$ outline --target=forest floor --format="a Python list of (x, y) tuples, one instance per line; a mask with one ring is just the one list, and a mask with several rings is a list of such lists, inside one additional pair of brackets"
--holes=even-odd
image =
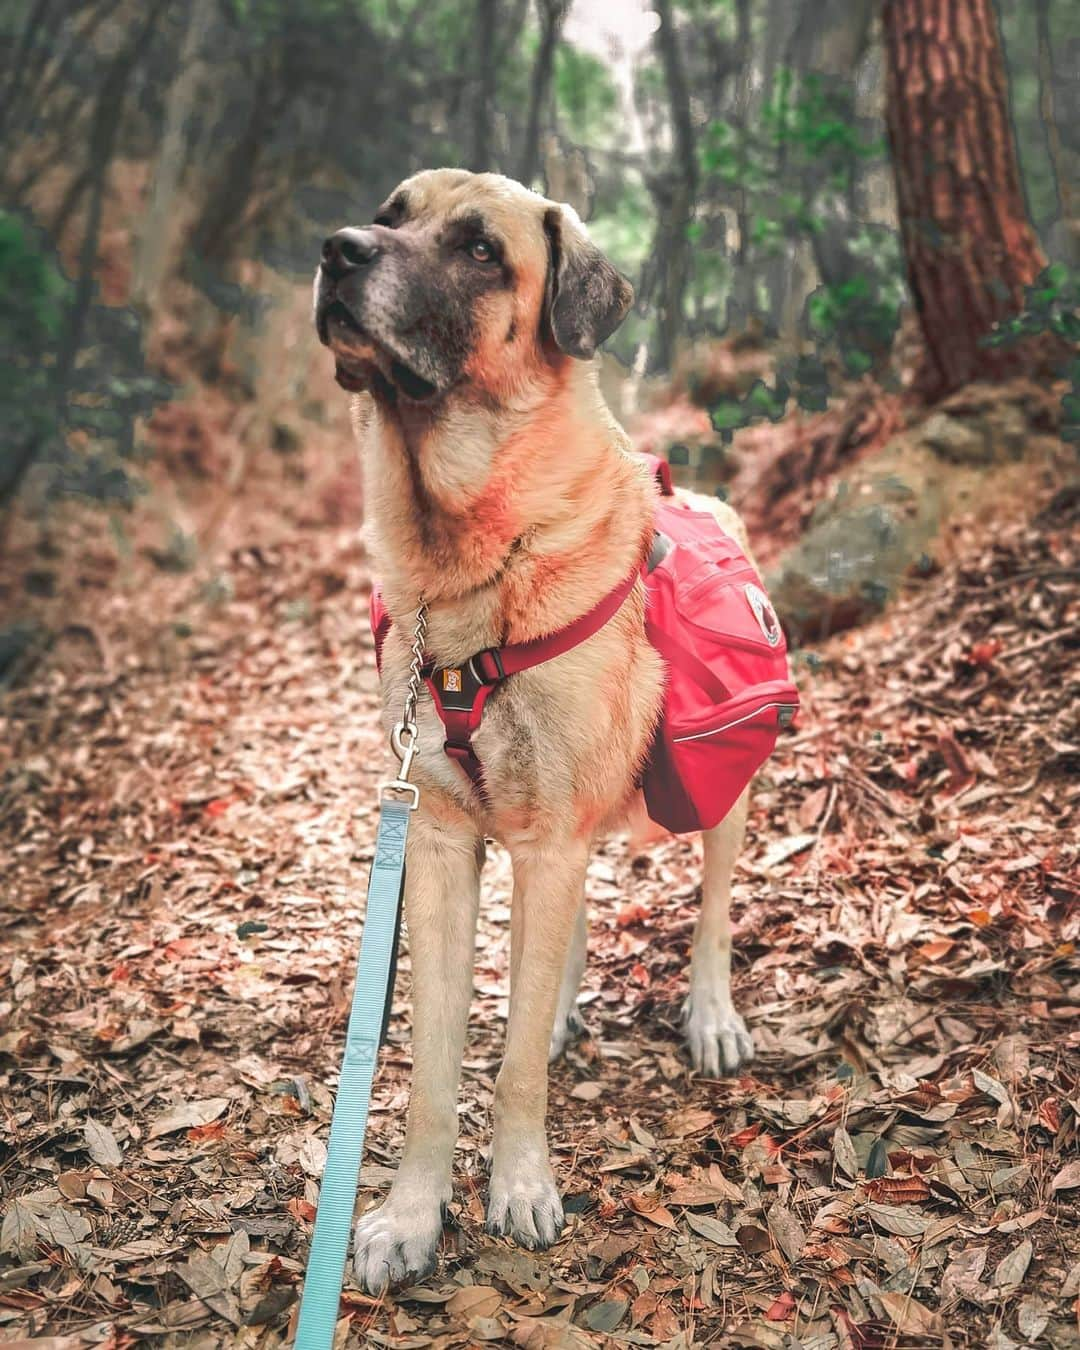
[[(592, 921), (583, 1010), (589, 1034), (552, 1073), (549, 1131), (569, 1224), (552, 1251), (534, 1256), (483, 1234), (484, 1153), (506, 1013), (509, 866), (496, 848), (486, 870), (475, 1003), (465, 1064), (455, 1202), (436, 1276), (379, 1300), (345, 1289), (341, 1338), (371, 1346), (516, 1346), (981, 1347), (1080, 1346), (1080, 915), (1076, 900), (1076, 695), (1075, 502), (1064, 495), (1025, 525), (962, 524), (947, 566), (912, 588), (887, 617), (800, 658), (803, 722), (761, 774), (736, 889), (736, 997), (755, 1033), (759, 1056), (740, 1078), (708, 1082), (690, 1074), (677, 1028), (699, 877), (697, 843), (673, 839), (641, 852), (619, 839), (599, 847), (588, 879)], [(6, 866), (0, 915), (0, 1338), (47, 1347), (278, 1345), (289, 1335), (311, 1230), (371, 856), (376, 785), (386, 773), (366, 615), (367, 565), (351, 526), (310, 524), (276, 532), (256, 516), (212, 578), (162, 571), (138, 556), (119, 584), (103, 549), (88, 548), (57, 648), (0, 703), (0, 826)], [(407, 951), (376, 1086), (359, 1204), (378, 1202), (401, 1146), (409, 1067)]]

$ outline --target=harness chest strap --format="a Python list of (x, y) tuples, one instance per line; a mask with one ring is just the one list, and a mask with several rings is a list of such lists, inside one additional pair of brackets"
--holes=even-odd
[[(489, 648), (476, 653), (459, 666), (436, 668), (433, 662), (424, 667), (423, 674), (446, 733), (444, 748), (447, 755), (460, 764), (480, 793), (484, 795), (483, 770), (472, 744), (472, 737), (481, 724), (486, 699), (506, 678), (541, 664), (579, 645), (604, 627), (624, 603), (643, 571), (642, 564), (635, 564), (633, 570), (589, 611), (555, 633), (524, 642)], [(393, 622), (384, 608), (379, 614), (374, 629), (377, 663), (381, 664), (382, 646)]]
[[(620, 608), (640, 576), (654, 570), (672, 543), (658, 532), (646, 562), (635, 566), (624, 580), (581, 617), (552, 634), (525, 642), (485, 649), (472, 656), (461, 666), (438, 668), (430, 661), (422, 672), (446, 732), (445, 753), (461, 765), (481, 796), (486, 800), (482, 767), (472, 745), (472, 736), (480, 727), (487, 698), (507, 677), (543, 663), (573, 648), (600, 630)], [(382, 646), (393, 623), (377, 589), (372, 592), (373, 626), (377, 663), (381, 669)], [(668, 462), (652, 454), (642, 456), (654, 478), (659, 496), (667, 498), (675, 495)]]

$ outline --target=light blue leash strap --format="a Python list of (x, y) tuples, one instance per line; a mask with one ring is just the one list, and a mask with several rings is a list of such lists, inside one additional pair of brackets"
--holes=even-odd
[(360, 1168), (375, 1065), (390, 1001), (405, 868), (405, 850), (410, 815), (419, 796), (415, 788), (400, 780), (391, 786), (414, 794), (411, 802), (395, 800), (383, 790), (355, 985), (338, 1088), (299, 1316), (295, 1350), (332, 1350)]

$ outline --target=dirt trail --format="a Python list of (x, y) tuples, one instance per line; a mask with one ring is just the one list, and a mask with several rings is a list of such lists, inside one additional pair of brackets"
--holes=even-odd
[[(1078, 628), (1067, 521), (1051, 517), (1039, 528), (972, 537), (964, 557), (880, 623), (801, 663), (806, 719), (761, 777), (738, 884), (736, 992), (761, 1048), (752, 1073), (732, 1082), (691, 1079), (676, 1026), (695, 907), (696, 845), (674, 840), (637, 856), (620, 840), (599, 849), (588, 880), (593, 917), (584, 1015), (591, 1034), (552, 1075), (551, 1136), (571, 1225), (552, 1253), (537, 1258), (483, 1235), (484, 1152), (504, 1021), (509, 908), (507, 860), (494, 849), (486, 872), (476, 998), (465, 1069), (455, 1211), (440, 1272), (419, 1290), (378, 1303), (347, 1292), (353, 1344), (655, 1345), (814, 1346), (1078, 1345), (1077, 1110), (1080, 917), (1067, 878), (1075, 867), (1076, 731), (1066, 723)], [(375, 683), (366, 623), (367, 566), (350, 530), (306, 528), (274, 546), (235, 548), (211, 583), (137, 570), (127, 591), (104, 590), (73, 608), (66, 648), (0, 703), (5, 858), (0, 961), (0, 1336), (57, 1335), (52, 1344), (274, 1345), (287, 1333), (311, 1227), (372, 844), (374, 788), (388, 765), (375, 726)], [(380, 1194), (401, 1143), (409, 1061), (406, 955), (369, 1133), (362, 1204)]]

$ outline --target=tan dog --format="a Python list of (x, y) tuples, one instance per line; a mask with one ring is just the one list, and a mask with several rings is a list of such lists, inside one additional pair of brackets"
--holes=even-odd
[[(338, 382), (357, 393), (353, 411), (362, 449), (368, 540), (394, 625), (385, 646), (382, 679), (387, 730), (400, 716), (416, 609), (422, 595), (430, 608), (427, 649), (440, 667), (456, 665), (483, 648), (554, 632), (590, 609), (646, 555), (652, 540), (653, 486), (600, 397), (591, 356), (623, 319), (633, 298), (630, 286), (592, 244), (574, 212), (497, 175), (440, 170), (417, 174), (398, 187), (369, 228), (343, 230), (327, 240), (316, 282), (316, 327), (336, 357)], [(640, 583), (607, 626), (573, 650), (507, 680), (489, 700), (476, 742), (491, 806), (485, 806), (462, 769), (443, 753), (444, 730), (426, 692), (418, 712), (420, 752), (413, 775), (423, 795), (410, 832), (405, 908), (413, 977), (413, 1082), (404, 1155), (386, 1202), (357, 1224), (355, 1269), (367, 1290), (428, 1272), (435, 1261), (457, 1132), (456, 1100), (471, 991), (484, 836), (500, 839), (512, 857), (511, 998), (506, 1050), (496, 1088), (488, 1227), (530, 1248), (547, 1247), (563, 1228), (563, 1212), (546, 1145), (547, 1065), (576, 1029), (575, 1001), (585, 961), (584, 883), (591, 842), (599, 831), (626, 816), (657, 717), (664, 671), (643, 629), (643, 588)], [(694, 941), (685, 1025), (693, 1064), (710, 1076), (733, 1071), (752, 1055), (752, 1042), (730, 996), (730, 881), (745, 822), (745, 794), (725, 822), (704, 836), (703, 905)], [(731, 532), (746, 540), (729, 508), (702, 500)]]

